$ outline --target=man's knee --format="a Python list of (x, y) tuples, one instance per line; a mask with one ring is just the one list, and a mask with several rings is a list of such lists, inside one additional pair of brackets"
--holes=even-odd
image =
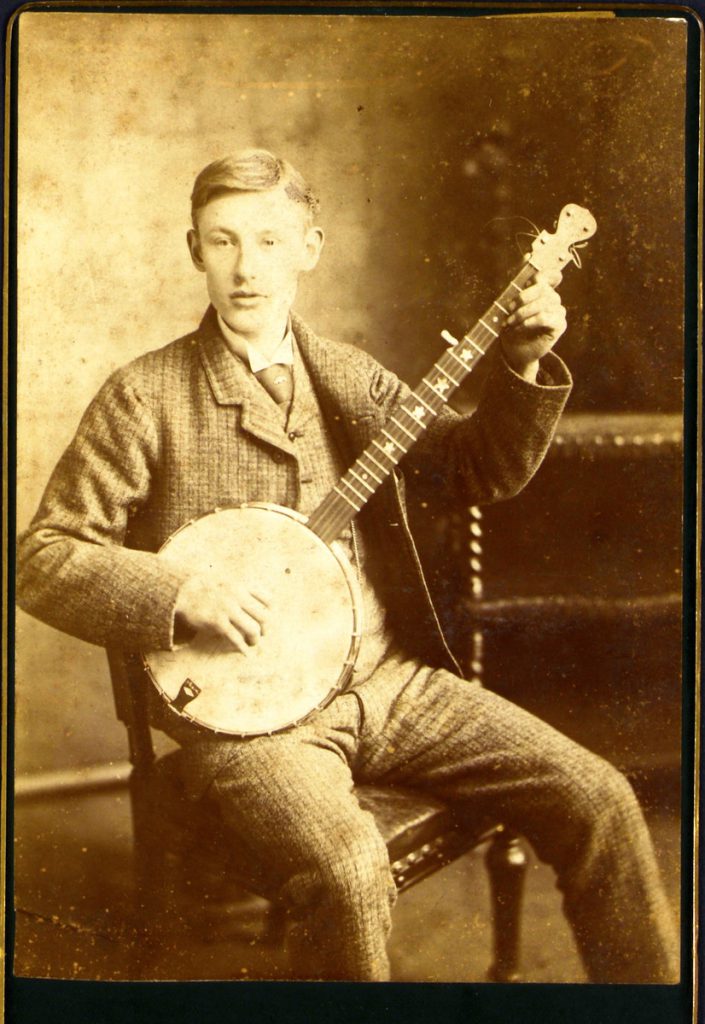
[(593, 830), (597, 827), (608, 828), (629, 828), (630, 824), (641, 818), (640, 808), (631, 785), (625, 776), (609, 762), (599, 756), (583, 750), (580, 755), (571, 766), (571, 770), (561, 772), (562, 782), (560, 788), (572, 823)]
[(634, 791), (630, 783), (624, 774), (607, 761), (598, 758), (600, 767), (598, 781), (601, 800), (605, 812), (618, 815), (631, 814), (638, 805)]

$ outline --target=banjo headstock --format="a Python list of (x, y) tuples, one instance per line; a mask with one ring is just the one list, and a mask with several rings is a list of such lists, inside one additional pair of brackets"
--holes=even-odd
[(588, 240), (596, 231), (596, 221), (589, 211), (575, 204), (569, 204), (562, 208), (554, 233), (543, 230), (533, 241), (529, 263), (538, 271), (560, 270), (569, 262), (576, 260), (574, 247)]

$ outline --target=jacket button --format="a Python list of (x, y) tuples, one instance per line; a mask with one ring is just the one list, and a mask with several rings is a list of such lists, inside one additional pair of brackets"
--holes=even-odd
[(293, 442), (303, 435), (303, 431), (299, 430), (293, 430), (288, 433), (289, 440)]

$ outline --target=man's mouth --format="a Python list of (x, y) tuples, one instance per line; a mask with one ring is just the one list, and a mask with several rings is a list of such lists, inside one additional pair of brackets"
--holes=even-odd
[(248, 302), (264, 298), (264, 296), (260, 293), (251, 292), (243, 290), (239, 290), (230, 294), (231, 301), (238, 302)]

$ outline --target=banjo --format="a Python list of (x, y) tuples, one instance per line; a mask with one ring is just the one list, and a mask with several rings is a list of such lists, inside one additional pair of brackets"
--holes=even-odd
[(309, 517), (288, 508), (266, 503), (250, 503), (204, 514), (173, 533), (157, 554), (195, 572), (214, 565), (249, 587), (264, 579), (273, 593), (266, 632), (245, 656), (226, 639), (203, 630), (172, 650), (156, 650), (142, 655), (147, 674), (167, 706), (184, 720), (213, 733), (242, 737), (269, 734), (295, 726), (330, 703), (348, 685), (359, 649), (363, 630), (361, 593), (354, 569), (337, 538), (394, 469), (490, 347), (506, 321), (513, 296), (525, 287), (535, 271), (559, 270), (577, 257), (574, 247), (594, 235), (597, 223), (588, 211), (572, 203), (562, 208), (555, 232), (542, 231), (534, 240), (528, 261), (478, 321), (460, 340), (441, 332), (449, 347)]

